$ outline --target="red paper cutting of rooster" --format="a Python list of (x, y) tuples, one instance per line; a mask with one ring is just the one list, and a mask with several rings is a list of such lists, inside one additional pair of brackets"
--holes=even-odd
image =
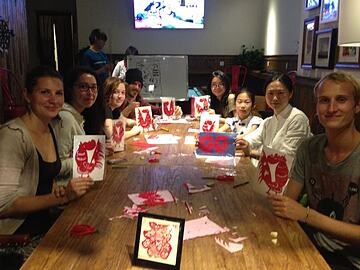
[(104, 174), (105, 152), (105, 136), (103, 135), (96, 136), (90, 135), (75, 135), (74, 138), (73, 165), (73, 177), (91, 177), (95, 181), (103, 180)]
[(125, 146), (125, 127), (126, 123), (124, 118), (119, 118), (121, 119), (113, 120), (113, 127), (111, 139), (112, 144), (114, 147), (114, 152), (119, 152), (124, 150)]
[(199, 117), (202, 113), (203, 112), (208, 110), (210, 106), (210, 96), (208, 95), (204, 95), (206, 96), (194, 97), (193, 96), (192, 103), (192, 109), (191, 107), (192, 112), (192, 116), (196, 118)]
[(149, 131), (153, 131), (153, 118), (152, 113), (151, 106), (145, 106), (141, 107), (135, 108), (136, 121), (136, 125), (142, 128), (145, 132)]
[(175, 98), (171, 97), (163, 97), (161, 98), (162, 102), (162, 119), (174, 119), (175, 117)]
[(207, 113), (203, 112), (205, 113), (201, 114), (200, 121), (200, 132), (215, 132), (218, 130), (219, 126), (220, 115), (211, 115)]
[(259, 171), (258, 179), (255, 190), (263, 194), (275, 193), (278, 194), (283, 194), (289, 179), (290, 171), (293, 159), (292, 157), (278, 151), (274, 151), (273, 149), (263, 146), (262, 154), (260, 158), (258, 167)]

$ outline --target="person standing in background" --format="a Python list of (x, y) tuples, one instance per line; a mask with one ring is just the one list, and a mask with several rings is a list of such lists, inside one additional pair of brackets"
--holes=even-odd
[(80, 66), (86, 66), (90, 68), (95, 71), (98, 76), (99, 80), (99, 86), (103, 85), (102, 84), (110, 74), (111, 70), (112, 70), (113, 66), (109, 61), (107, 56), (102, 50), (104, 47), (107, 40), (107, 37), (105, 33), (100, 31), (100, 29), (93, 29), (89, 36), (90, 47), (89, 47), (82, 53), (80, 61)]
[(125, 80), (125, 77), (128, 66), (127, 65), (127, 56), (130, 55), (137, 55), (139, 54), (138, 50), (134, 47), (133, 46), (129, 46), (126, 50), (125, 52), (124, 59), (118, 62), (115, 67), (112, 73), (112, 77), (117, 77), (123, 80)]

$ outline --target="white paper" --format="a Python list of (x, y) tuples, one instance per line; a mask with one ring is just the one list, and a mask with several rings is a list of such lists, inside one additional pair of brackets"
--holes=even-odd
[(194, 136), (186, 136), (184, 142), (184, 144), (189, 145), (193, 145), (197, 142), (196, 141)]
[[(175, 202), (176, 200), (176, 199), (169, 190), (159, 190), (157, 191), (156, 192), (156, 196), (163, 199), (165, 203), (166, 202)], [(133, 203), (137, 205), (144, 205), (146, 201), (146, 198), (143, 198), (139, 197), (139, 193), (134, 193), (132, 194), (128, 194), (128, 196)], [(154, 190), (153, 192), (155, 192)]]
[(173, 134), (144, 134), (145, 138), (148, 144), (178, 144), (180, 137), (172, 135)]
[(218, 225), (212, 221), (206, 216), (200, 218), (191, 220), (185, 222), (184, 235), (184, 240), (187, 240), (195, 238), (204, 236), (217, 234), (230, 231), (229, 230), (229, 229), (225, 227), (223, 228)]
[(126, 122), (125, 118), (121, 117), (120, 119), (112, 120), (113, 124), (112, 136), (111, 137), (111, 142), (114, 147), (114, 152), (119, 152), (124, 150), (125, 146), (125, 134)]
[(74, 135), (73, 166), (73, 177), (91, 177), (95, 181), (103, 180), (104, 175), (105, 159), (105, 135)]
[(145, 132), (149, 131), (153, 131), (153, 118), (152, 113), (151, 106), (142, 106), (144, 107), (139, 107), (135, 108), (136, 124), (138, 126), (142, 128)]

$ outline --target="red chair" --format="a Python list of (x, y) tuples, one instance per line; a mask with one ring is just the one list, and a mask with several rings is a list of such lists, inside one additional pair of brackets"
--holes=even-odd
[[(4, 68), (0, 68), (0, 89), (2, 90), (3, 100), (3, 114), (5, 122), (9, 120), (20, 116), (26, 113), (27, 108), (26, 107), (24, 99), (22, 96), (22, 89), (21, 85), (15, 75), (9, 70)], [(13, 87), (13, 91), (11, 91), (11, 87)]]
[(237, 93), (244, 85), (247, 74), (247, 68), (246, 66), (238, 65), (233, 65), (231, 68), (231, 88), (230, 88), (232, 93)]

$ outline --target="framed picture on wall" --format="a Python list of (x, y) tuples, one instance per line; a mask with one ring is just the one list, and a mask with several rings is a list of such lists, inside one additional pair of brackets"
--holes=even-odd
[(338, 47), (338, 56), (336, 66), (338, 68), (360, 68), (360, 48), (358, 47)]
[(305, 0), (305, 10), (308, 10), (313, 9), (317, 7), (319, 7), (320, 3), (320, 0)]
[(185, 221), (184, 219), (177, 218), (157, 215), (148, 213), (139, 213), (137, 227), (134, 251), (133, 262), (134, 265), (149, 267), (155, 269), (180, 269), (181, 256)]
[(337, 28), (333, 28), (335, 29), (328, 29), (318, 30), (316, 33), (316, 46), (315, 63), (315, 67), (319, 68), (323, 68), (332, 69), (334, 66), (335, 55), (337, 39)]
[(314, 68), (315, 54), (316, 42), (316, 38), (315, 34), (318, 29), (319, 23), (319, 16), (315, 16), (317, 17), (308, 18), (304, 20), (303, 33), (302, 55), (302, 57), (301, 68)]
[(338, 20), (339, 6), (339, 0), (323, 0), (321, 4), (320, 15), (320, 23), (326, 23), (336, 21)]

